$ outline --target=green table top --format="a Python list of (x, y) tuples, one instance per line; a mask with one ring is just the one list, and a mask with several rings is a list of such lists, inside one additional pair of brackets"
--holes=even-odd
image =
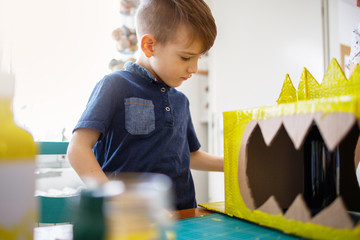
[(208, 215), (180, 220), (176, 222), (177, 240), (204, 239), (204, 240), (213, 239), (220, 239), (224, 240), (233, 239), (265, 239), (269, 240), (274, 239), (283, 239), (287, 240), (294, 239), (302, 239), (295, 236), (288, 235), (278, 231), (264, 227), (239, 219), (230, 217), (226, 215), (218, 213), (214, 213)]

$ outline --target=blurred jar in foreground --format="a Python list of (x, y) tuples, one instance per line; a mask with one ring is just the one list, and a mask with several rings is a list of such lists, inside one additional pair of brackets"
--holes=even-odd
[(11, 70), (11, 61), (5, 61), (4, 51), (2, 43), (0, 41), (0, 239), (18, 239), (29, 240), (33, 239), (33, 229), (36, 216), (36, 204), (34, 196), (35, 188), (35, 157), (37, 150), (35, 143), (31, 134), (16, 125), (13, 114), (12, 107), (12, 103), (14, 94), (15, 78)]
[[(153, 239), (176, 239), (176, 236), (173, 225), (173, 216), (171, 212), (173, 209), (173, 194), (171, 189), (172, 185), (171, 179), (162, 174), (144, 173), (122, 173), (118, 179), (109, 182), (104, 185), (104, 191), (105, 195), (110, 196), (105, 199), (104, 206), (104, 215), (107, 228), (106, 240), (130, 240), (134, 239), (138, 240)], [(119, 194), (112, 195), (115, 192)]]
[(75, 204), (71, 207), (74, 212), (73, 235), (73, 240), (101, 240), (105, 239), (106, 229), (106, 225), (104, 220), (103, 211), (103, 207), (104, 197), (102, 189), (100, 187), (96, 188), (85, 189), (81, 193), (80, 198), (80, 202)]

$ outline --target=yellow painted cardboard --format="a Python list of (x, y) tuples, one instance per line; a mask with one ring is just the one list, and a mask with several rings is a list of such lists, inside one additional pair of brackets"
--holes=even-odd
[[(260, 122), (272, 120), (277, 117), (284, 118), (291, 116), (303, 114), (313, 115), (313, 119), (318, 125), (323, 124), (323, 132), (330, 132), (326, 128), (325, 118), (328, 114), (339, 113), (347, 113), (354, 117), (357, 125), (359, 123), (360, 115), (360, 66), (358, 66), (350, 78), (347, 80), (335, 58), (330, 64), (321, 84), (318, 83), (308, 71), (304, 69), (299, 85), (298, 90), (295, 89), (289, 76), (287, 75), (282, 88), (277, 104), (273, 106), (225, 112), (223, 113), (224, 119), (224, 151), (225, 161), (224, 165), (225, 179), (225, 214), (244, 219), (289, 233), (304, 237), (320, 239), (360, 239), (360, 225), (354, 226), (350, 226), (333, 227), (332, 223), (320, 224), (314, 220), (316, 216), (310, 221), (304, 221), (286, 218), (290, 215), (296, 215), (297, 210), (293, 210), (285, 217), (286, 213), (278, 213), (277, 208), (271, 210), (274, 214), (270, 214), (260, 210), (270, 206), (270, 209), (277, 205), (276, 199), (272, 198), (263, 206), (254, 206), (252, 211), (245, 203), (242, 194), (248, 197), (249, 193), (247, 189), (240, 189), (239, 184), (239, 178), (246, 180), (246, 176), (239, 176), (239, 155), (247, 153), (241, 153), (242, 140), (249, 123), (260, 125)], [(345, 218), (347, 213), (343, 206), (342, 198), (338, 198), (334, 203), (327, 207), (324, 216), (327, 216), (335, 211), (343, 211)], [(326, 144), (337, 144), (342, 139), (336, 139), (331, 143), (332, 136), (328, 136), (329, 140)], [(213, 210), (218, 210), (219, 206), (212, 206), (212, 204), (203, 204), (203, 206)], [(303, 206), (302, 201), (297, 198), (297, 203), (299, 207)], [(308, 219), (308, 217), (300, 216), (296, 219)], [(301, 141), (293, 144), (298, 147)], [(270, 129), (269, 134), (270, 141), (272, 133)], [(301, 138), (304, 136), (295, 136), (295, 138)], [(338, 216), (334, 214), (333, 218), (336, 219)], [(351, 122), (352, 118), (347, 118)], [(322, 218), (319, 214), (318, 218)], [(325, 220), (320, 219), (320, 222)]]

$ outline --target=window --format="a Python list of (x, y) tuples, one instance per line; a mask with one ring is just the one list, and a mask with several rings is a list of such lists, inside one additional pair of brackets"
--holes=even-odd
[(37, 0), (33, 1), (17, 0), (0, 0), (0, 39), (11, 56), (12, 70), (16, 78), (13, 108), (15, 119), (19, 126), (23, 127), (31, 133), (36, 141), (56, 141), (69, 140), (72, 130), (84, 109), (85, 105), (96, 82), (110, 72), (109, 63), (112, 58), (116, 58), (117, 51), (112, 36), (113, 29), (120, 25), (119, 20), (119, 1), (111, 0)]

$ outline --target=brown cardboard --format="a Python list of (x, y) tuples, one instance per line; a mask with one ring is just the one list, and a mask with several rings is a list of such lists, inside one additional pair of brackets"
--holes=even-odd
[(295, 115), (284, 116), (283, 119), (283, 123), (286, 130), (293, 143), (294, 143), (295, 149), (299, 150), (311, 126), (312, 125), (314, 116), (311, 114), (297, 114)]
[(343, 113), (342, 114), (336, 113), (329, 113), (325, 114), (319, 113), (315, 115), (315, 121), (322, 136), (326, 145), (330, 151), (333, 151), (336, 147), (346, 135), (355, 123), (356, 119), (353, 114)]
[[(255, 210), (255, 205), (251, 192), (249, 188), (248, 179), (246, 172), (247, 166), (246, 157), (247, 153), (246, 151), (242, 151), (241, 153), (240, 151), (239, 164), (239, 183), (244, 202), (248, 207), (249, 209), (254, 210)], [(251, 121), (247, 126), (243, 135), (241, 146), (242, 149), (246, 149), (246, 144), (247, 146), (249, 136), (250, 136), (257, 125), (257, 121)]]
[(339, 146), (341, 159), (340, 164), (340, 197), (325, 209), (316, 215), (311, 221), (315, 223), (332, 227), (337, 226), (343, 228), (353, 228), (354, 224), (346, 211), (360, 211), (360, 189), (357, 183), (354, 163), (355, 149), (359, 141), (359, 127), (354, 115), (346, 113), (337, 113), (327, 114), (318, 113), (314, 114), (301, 114), (292, 116), (278, 117), (262, 121), (251, 121), (247, 126), (243, 135), (238, 162), (238, 180), (242, 198), (249, 209), (262, 211), (272, 214), (278, 214), (287, 209), (284, 217), (307, 222), (311, 219), (310, 211), (307, 207), (302, 195), (304, 187), (303, 160), (303, 143), (312, 124), (316, 124), (327, 146), (333, 149)]
[(289, 219), (293, 219), (304, 222), (307, 222), (311, 220), (311, 213), (307, 206), (302, 194), (299, 194), (294, 201), (290, 207), (286, 212), (285, 217)]
[(341, 142), (339, 146), (340, 148), (340, 154), (343, 159), (347, 159), (349, 161), (341, 161), (340, 166), (340, 194), (348, 210), (353, 211), (360, 212), (360, 189), (357, 180), (356, 173), (356, 169), (354, 168), (354, 164), (355, 152), (357, 141), (359, 137), (359, 127), (355, 124), (350, 130), (346, 136)]
[[(296, 151), (290, 139), (286, 133), (285, 129), (282, 125), (272, 143), (268, 148), (263, 139), (259, 126), (256, 126), (248, 139), (246, 147), (246, 156), (240, 154), (240, 160), (239, 165), (241, 169), (241, 163), (245, 163), (247, 182), (241, 182), (242, 172), (239, 171), (239, 178), (240, 188), (245, 185), (249, 188), (256, 208), (260, 206), (269, 198), (273, 195), (277, 199), (279, 204), (282, 209), (287, 209), (298, 194), (303, 192), (303, 166), (300, 152)], [(242, 194), (243, 199), (247, 199), (249, 197)], [(250, 157), (251, 161), (247, 161)], [(241, 146), (244, 146), (244, 141)]]
[(280, 117), (275, 117), (270, 119), (264, 120), (260, 120), (259, 123), (260, 128), (265, 142), (268, 147), (278, 132), (282, 124), (282, 118)]
[(346, 207), (341, 197), (338, 197), (337, 199), (326, 208), (315, 216), (312, 220), (311, 222), (316, 224), (330, 226), (330, 227), (339, 228), (345, 228), (352, 229), (354, 226), (354, 224), (346, 209)]
[(359, 163), (360, 157), (360, 138), (359, 136), (357, 143), (355, 151), (355, 152), (354, 156), (355, 155), (354, 159), (355, 171), (357, 168)]
[(271, 196), (264, 204), (257, 209), (257, 210), (271, 214), (275, 215), (282, 214), (284, 214), (283, 213), (279, 205), (274, 196)]

